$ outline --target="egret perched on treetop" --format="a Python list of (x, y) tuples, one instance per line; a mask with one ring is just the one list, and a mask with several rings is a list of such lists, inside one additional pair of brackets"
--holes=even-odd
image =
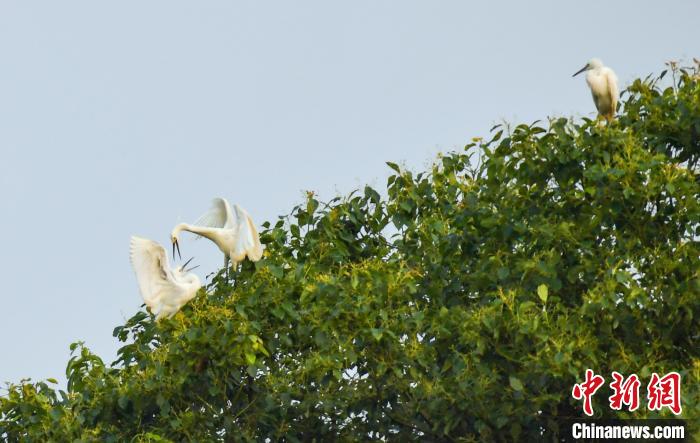
[(575, 76), (587, 70), (586, 81), (590, 88), (594, 102), (600, 116), (604, 117), (607, 121), (611, 121), (614, 117), (616, 110), (619, 95), (617, 83), (617, 77), (613, 70), (604, 66), (601, 60), (594, 58), (587, 63), (584, 67), (572, 76)]
[(228, 271), (229, 261), (233, 262), (234, 267), (246, 257), (253, 261), (259, 261), (263, 252), (258, 233), (251, 217), (244, 209), (237, 205), (233, 206), (233, 212), (226, 199), (218, 198), (213, 200), (212, 207), (193, 224), (181, 223), (174, 227), (171, 234), (171, 240), (173, 247), (173, 256), (176, 249), (180, 255), (178, 236), (181, 231), (188, 231), (213, 241), (225, 255), (224, 266)]
[(170, 317), (195, 296), (201, 287), (201, 283), (197, 275), (188, 272), (195, 268), (185, 269), (191, 259), (181, 266), (174, 269), (170, 269), (165, 249), (161, 245), (154, 241), (138, 237), (132, 235), (130, 243), (131, 262), (135, 272), (141, 294), (147, 306), (156, 316), (156, 322), (164, 317)]

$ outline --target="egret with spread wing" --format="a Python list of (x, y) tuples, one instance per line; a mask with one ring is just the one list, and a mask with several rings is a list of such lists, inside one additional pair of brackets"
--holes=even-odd
[(170, 270), (166, 250), (157, 242), (132, 235), (130, 243), (130, 250), (131, 262), (135, 272), (142, 297), (149, 310), (156, 315), (156, 322), (164, 317), (169, 318), (179, 311), (186, 303), (196, 296), (198, 291), (201, 287), (201, 282), (196, 274), (188, 272), (195, 268), (185, 269), (191, 259), (182, 266)]
[(226, 199), (216, 197), (213, 201), (212, 207), (193, 224), (181, 223), (175, 226), (171, 234), (174, 256), (176, 250), (180, 253), (178, 240), (180, 231), (188, 231), (208, 239), (216, 244), (225, 256), (224, 265), (228, 271), (229, 261), (233, 262), (234, 267), (247, 257), (253, 261), (258, 261), (262, 256), (263, 251), (257, 230), (251, 217), (243, 208), (234, 204), (233, 211)]
[(619, 94), (617, 83), (617, 76), (611, 68), (604, 66), (601, 60), (594, 58), (587, 63), (584, 67), (573, 75), (574, 76), (586, 71), (586, 81), (591, 90), (592, 96), (599, 115), (605, 118), (608, 122), (612, 120), (616, 111)]

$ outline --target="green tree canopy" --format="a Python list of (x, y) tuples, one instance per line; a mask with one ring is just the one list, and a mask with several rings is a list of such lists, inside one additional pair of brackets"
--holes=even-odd
[(700, 179), (700, 82), (697, 69), (674, 68), (668, 88), (660, 78), (635, 81), (623, 94), (621, 113), (612, 124), (557, 118), (547, 123), (493, 128), (491, 140), (475, 139), (461, 151), (440, 156), (429, 171), (415, 173), (388, 162), (394, 173), (381, 193), (369, 187), (323, 203), (310, 192), (305, 202), (261, 232), (266, 251), (260, 263), (245, 262), (233, 284), (221, 274), (174, 318), (157, 323), (142, 310), (113, 332), (123, 344), (116, 362), (108, 365), (81, 343), (72, 345), (65, 393), (48, 381), (11, 383), (0, 400), (0, 439), (31, 441), (276, 441), (380, 440), (475, 441), (553, 438), (560, 417), (582, 417), (581, 402), (572, 399), (571, 390), (589, 367), (609, 380), (612, 370), (642, 379), (642, 406), (635, 413), (610, 411), (605, 388), (592, 400), (597, 417), (656, 417), (670, 414), (648, 411), (643, 397), (650, 373), (681, 373), (683, 415), (696, 433), (700, 410)]

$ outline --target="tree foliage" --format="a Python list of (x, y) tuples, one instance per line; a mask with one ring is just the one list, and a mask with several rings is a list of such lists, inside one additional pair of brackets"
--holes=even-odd
[[(700, 408), (700, 179), (700, 82), (697, 69), (672, 68), (672, 85), (663, 88), (661, 78), (637, 80), (625, 91), (619, 119), (608, 125), (586, 119), (579, 123), (561, 118), (538, 124), (494, 128), (491, 140), (475, 139), (462, 151), (440, 156), (428, 172), (414, 173), (388, 162), (394, 172), (382, 194), (370, 188), (322, 203), (311, 192), (304, 203), (261, 233), (267, 252), (259, 263), (246, 262), (232, 283), (221, 274), (174, 318), (157, 323), (143, 310), (113, 332), (123, 344), (114, 363), (106, 364), (81, 343), (74, 344), (67, 368), (68, 385), (65, 393), (47, 382), (10, 384), (0, 400), (0, 437), (10, 441), (257, 441), (261, 440), (310, 441), (346, 440), (499, 441), (553, 439), (561, 417), (582, 417), (581, 404), (571, 397), (571, 389), (589, 367), (608, 378), (611, 371), (639, 375), (644, 384), (651, 373), (681, 373), (683, 415), (696, 432)], [(594, 399), (595, 414), (602, 417), (658, 417), (643, 406), (634, 413), (610, 411), (604, 388)]]

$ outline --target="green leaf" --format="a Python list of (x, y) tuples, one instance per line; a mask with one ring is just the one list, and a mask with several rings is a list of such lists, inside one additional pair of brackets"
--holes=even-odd
[(64, 409), (58, 408), (52, 408), (49, 412), (50, 416), (56, 421), (60, 420), (64, 415)]
[(256, 376), (258, 371), (256, 366), (252, 364), (246, 367), (246, 372), (250, 377), (254, 377)]
[(359, 279), (357, 275), (358, 274), (353, 273), (351, 277), (351, 285), (352, 289), (357, 289), (357, 288), (359, 284)]
[(371, 333), (373, 337), (376, 341), (380, 341), (383, 335), (383, 331), (381, 329), (371, 328)]
[(267, 267), (272, 275), (277, 278), (280, 279), (284, 276), (284, 272), (282, 268), (279, 266), (275, 264), (267, 262)]
[(509, 383), (512, 389), (513, 389), (518, 392), (523, 391), (524, 387), (521, 381), (517, 378), (513, 376), (509, 376)]
[(312, 216), (318, 207), (319, 203), (316, 199), (312, 198), (309, 198), (307, 202), (307, 206), (306, 211), (310, 216)]
[(537, 289), (537, 293), (542, 302), (546, 303), (546, 302), (548, 298), (548, 289), (547, 285), (543, 284), (540, 284)]
[(615, 273), (615, 278), (617, 282), (625, 284), (628, 280), (629, 275), (627, 272), (620, 270)]
[(281, 320), (282, 319), (283, 319), (285, 315), (283, 310), (279, 307), (273, 307), (270, 311), (274, 316)]
[(245, 357), (246, 361), (249, 365), (253, 365), (256, 361), (256, 355), (253, 353), (249, 352), (245, 352)]

